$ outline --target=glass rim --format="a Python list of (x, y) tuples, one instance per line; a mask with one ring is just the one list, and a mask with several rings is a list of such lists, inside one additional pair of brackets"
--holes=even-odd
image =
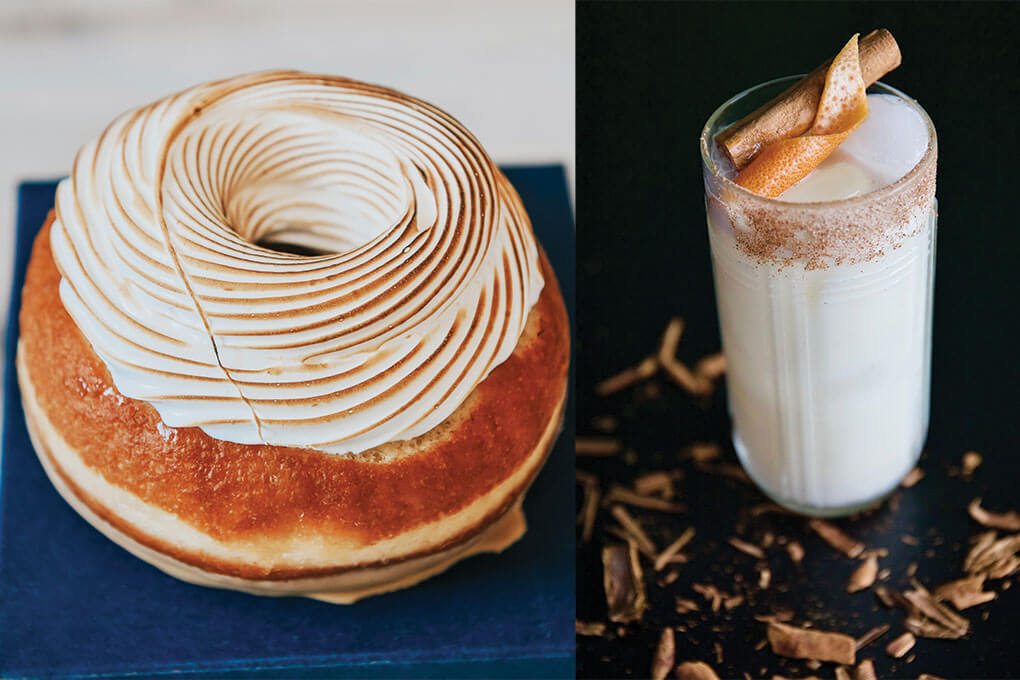
[(894, 182), (869, 192), (848, 198), (813, 202), (789, 201), (761, 196), (742, 187), (724, 175), (712, 156), (710, 144), (714, 142), (709, 132), (726, 110), (752, 93), (767, 87), (785, 83), (793, 83), (807, 75), (805, 74), (778, 77), (752, 86), (730, 97), (711, 114), (704, 126), (700, 136), (700, 143), (703, 168), (707, 169), (718, 183), (739, 195), (768, 205), (783, 206), (787, 208), (805, 208), (816, 209), (830, 207), (844, 207), (867, 203), (893, 195), (909, 185), (922, 173), (922, 169), (930, 163), (937, 152), (937, 136), (934, 125), (928, 114), (918, 102), (898, 89), (880, 81), (876, 81), (869, 89), (876, 86), (898, 97), (920, 114), (927, 128), (928, 143), (924, 153), (917, 163), (906, 173)]

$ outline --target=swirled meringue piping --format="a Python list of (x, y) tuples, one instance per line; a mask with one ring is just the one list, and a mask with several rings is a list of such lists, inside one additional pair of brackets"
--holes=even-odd
[[(463, 126), (435, 107), (393, 91), (345, 79), (290, 72), (272, 72), (205, 84), (123, 115), (78, 153), (71, 176), (59, 184), (51, 243), (60, 273), (62, 302), (126, 396), (151, 402), (167, 426), (200, 428), (220, 440), (311, 448), (336, 453), (358, 453), (382, 444), (423, 434), (447, 418), (488, 373), (511, 354), (543, 286), (531, 226), (515, 190)], [(281, 252), (263, 245), (283, 242), (325, 254), (309, 256)]]

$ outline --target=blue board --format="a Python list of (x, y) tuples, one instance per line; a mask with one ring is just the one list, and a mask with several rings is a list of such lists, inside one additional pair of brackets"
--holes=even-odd
[[(266, 598), (190, 585), (173, 579), (129, 554), (89, 526), (58, 496), (38, 463), (27, 434), (14, 367), (21, 288), (32, 242), (53, 202), (55, 183), (24, 183), (20, 188), (13, 291), (6, 349), (5, 410), (0, 487), (0, 678), (63, 677), (183, 674), (187, 677), (574, 677), (573, 389), (567, 406), (565, 431), (524, 502), (529, 532), (502, 555), (476, 556), (414, 588), (367, 599), (352, 606), (336, 606), (301, 598)], [(521, 196), (560, 281), (572, 321), (575, 289), (574, 225), (562, 166), (505, 168)]]

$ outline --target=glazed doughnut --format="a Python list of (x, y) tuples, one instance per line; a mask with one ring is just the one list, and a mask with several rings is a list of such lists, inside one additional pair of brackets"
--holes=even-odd
[(17, 366), (29, 430), (40, 460), (60, 494), (92, 525), (139, 557), (185, 581), (264, 594), (302, 594), (342, 602), (412, 584), (475, 552), (502, 550), (525, 531), (519, 503), (550, 449), (561, 424), (569, 356), (569, 329), (559, 289), (515, 190), (468, 131), (441, 110), (398, 92), (342, 78), (273, 71), (205, 84), (124, 114), (78, 153), (71, 175), (58, 188), (54, 211), (36, 240), (24, 286)]

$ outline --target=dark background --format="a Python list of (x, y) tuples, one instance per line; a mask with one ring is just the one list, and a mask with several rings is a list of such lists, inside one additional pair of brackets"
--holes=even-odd
[[(594, 396), (592, 385), (654, 351), (667, 320), (677, 314), (688, 321), (679, 356), (690, 362), (719, 348), (697, 138), (706, 119), (727, 97), (765, 80), (808, 71), (837, 52), (852, 33), (887, 27), (899, 42), (904, 63), (883, 80), (917, 99), (934, 120), (939, 139), (938, 190), (939, 222), (934, 321), (932, 422), (922, 466), (928, 474), (915, 488), (897, 493), (899, 510), (884, 509), (840, 525), (872, 546), (889, 548), (890, 586), (904, 587), (906, 565), (917, 561), (919, 580), (931, 587), (959, 576), (968, 539), (982, 529), (967, 518), (965, 506), (976, 495), (995, 510), (1016, 508), (1019, 494), (1017, 317), (1020, 175), (1017, 139), (1020, 3), (583, 3), (577, 8), (578, 433), (592, 432), (590, 418), (607, 412), (622, 416), (619, 436), (635, 454), (609, 459), (578, 458), (578, 467), (599, 474), (603, 484), (626, 483), (642, 471), (677, 466), (680, 447), (695, 440), (729, 442), (724, 392), (704, 408), (666, 383), (658, 400), (635, 388), (605, 399)], [(651, 609), (643, 622), (611, 629), (607, 638), (578, 637), (579, 677), (647, 676), (658, 632), (666, 625), (684, 625), (689, 631), (677, 634), (677, 660), (705, 660), (723, 676), (811, 675), (800, 663), (780, 661), (767, 650), (754, 651), (766, 628), (750, 615), (789, 605), (803, 622), (859, 635), (880, 622), (893, 624), (890, 633), (857, 656), (875, 659), (880, 677), (916, 677), (922, 671), (949, 678), (1020, 678), (1020, 587), (1001, 593), (997, 601), (964, 611), (974, 630), (965, 641), (918, 640), (915, 661), (890, 663), (883, 646), (901, 632), (901, 612), (878, 609), (871, 594), (846, 595), (844, 588), (853, 564), (802, 531), (802, 521), (791, 517), (748, 522), (746, 508), (766, 499), (742, 483), (688, 470), (679, 488), (691, 512), (671, 517), (639, 512), (660, 548), (691, 523), (698, 532), (678, 582), (661, 589), (648, 578)], [(754, 561), (724, 545), (726, 537), (739, 534), (752, 541), (768, 530), (800, 539), (809, 555), (798, 569), (777, 549), (769, 551), (774, 586), (766, 601), (736, 609), (727, 616), (680, 616), (673, 611), (673, 595), (702, 600), (689, 589), (692, 582), (715, 583), (728, 593), (734, 574), (754, 578)], [(605, 536), (598, 529), (592, 544), (578, 547), (578, 619), (606, 622), (599, 550)], [(971, 448), (982, 453), (985, 461), (969, 483), (949, 472)], [(922, 539), (917, 548), (900, 542), (903, 532)], [(717, 664), (713, 642), (721, 644), (724, 662)], [(833, 677), (830, 665), (817, 674)], [(604, 510), (599, 525), (610, 523)]]

